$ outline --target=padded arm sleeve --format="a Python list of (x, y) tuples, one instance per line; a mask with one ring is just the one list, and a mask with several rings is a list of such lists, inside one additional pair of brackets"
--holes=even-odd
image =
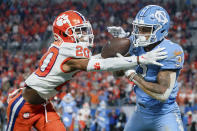
[(112, 71), (123, 70), (131, 68), (137, 65), (137, 57), (135, 56), (132, 56), (128, 57), (118, 57), (103, 59), (90, 59), (87, 67), (87, 71)]

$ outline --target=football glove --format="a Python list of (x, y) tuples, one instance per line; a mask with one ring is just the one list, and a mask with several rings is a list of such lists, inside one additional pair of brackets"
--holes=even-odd
[(109, 26), (111, 27), (107, 27), (108, 32), (114, 37), (117, 38), (125, 38), (129, 36), (130, 34), (130, 32), (125, 32), (123, 28), (122, 27), (114, 26)]

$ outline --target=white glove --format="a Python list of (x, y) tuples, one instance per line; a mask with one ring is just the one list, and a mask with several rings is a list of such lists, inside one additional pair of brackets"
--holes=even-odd
[(139, 57), (139, 63), (147, 65), (148, 64), (152, 64), (160, 66), (162, 66), (164, 65), (158, 62), (157, 61), (157, 60), (161, 60), (167, 58), (167, 52), (164, 52), (165, 48), (158, 48), (156, 49), (151, 51), (144, 54), (140, 56)]
[(130, 32), (125, 32), (123, 28), (121, 27), (113, 26), (109, 26), (111, 27), (107, 27), (108, 32), (111, 34), (112, 34), (113, 37), (120, 38), (125, 38), (129, 36), (130, 34)]
[[(133, 78), (137, 73), (136, 73), (136, 70), (134, 69), (135, 67), (131, 69), (127, 70), (124, 71), (124, 73), (126, 77), (129, 77), (129, 79), (131, 81), (133, 80)], [(123, 58), (123, 56), (120, 53), (115, 54), (119, 57), (122, 57)], [(132, 76), (129, 75), (134, 74)], [(130, 77), (129, 76), (130, 76)]]
[[(162, 48), (158, 48), (149, 52), (146, 53), (140, 56), (139, 57), (139, 62), (140, 64), (144, 64), (146, 65), (151, 64), (161, 66), (162, 66), (164, 65), (158, 62), (157, 61), (157, 60), (161, 60), (167, 58), (167, 52), (162, 51), (165, 50), (165, 47)], [(119, 53), (115, 54), (119, 57), (124, 57)]]

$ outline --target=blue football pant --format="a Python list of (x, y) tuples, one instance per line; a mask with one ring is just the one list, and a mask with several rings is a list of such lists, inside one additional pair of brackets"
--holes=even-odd
[(184, 131), (180, 113), (179, 111), (176, 111), (161, 115), (154, 115), (141, 112), (138, 110), (139, 111), (135, 111), (134, 113), (129, 119), (125, 127), (124, 131)]

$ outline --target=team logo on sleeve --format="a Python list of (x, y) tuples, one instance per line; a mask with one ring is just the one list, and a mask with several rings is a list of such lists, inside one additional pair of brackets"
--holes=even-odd
[(100, 70), (100, 63), (98, 62), (94, 64), (94, 69), (96, 70)]
[(184, 52), (180, 51), (174, 51), (174, 55), (177, 56), (182, 54)]

